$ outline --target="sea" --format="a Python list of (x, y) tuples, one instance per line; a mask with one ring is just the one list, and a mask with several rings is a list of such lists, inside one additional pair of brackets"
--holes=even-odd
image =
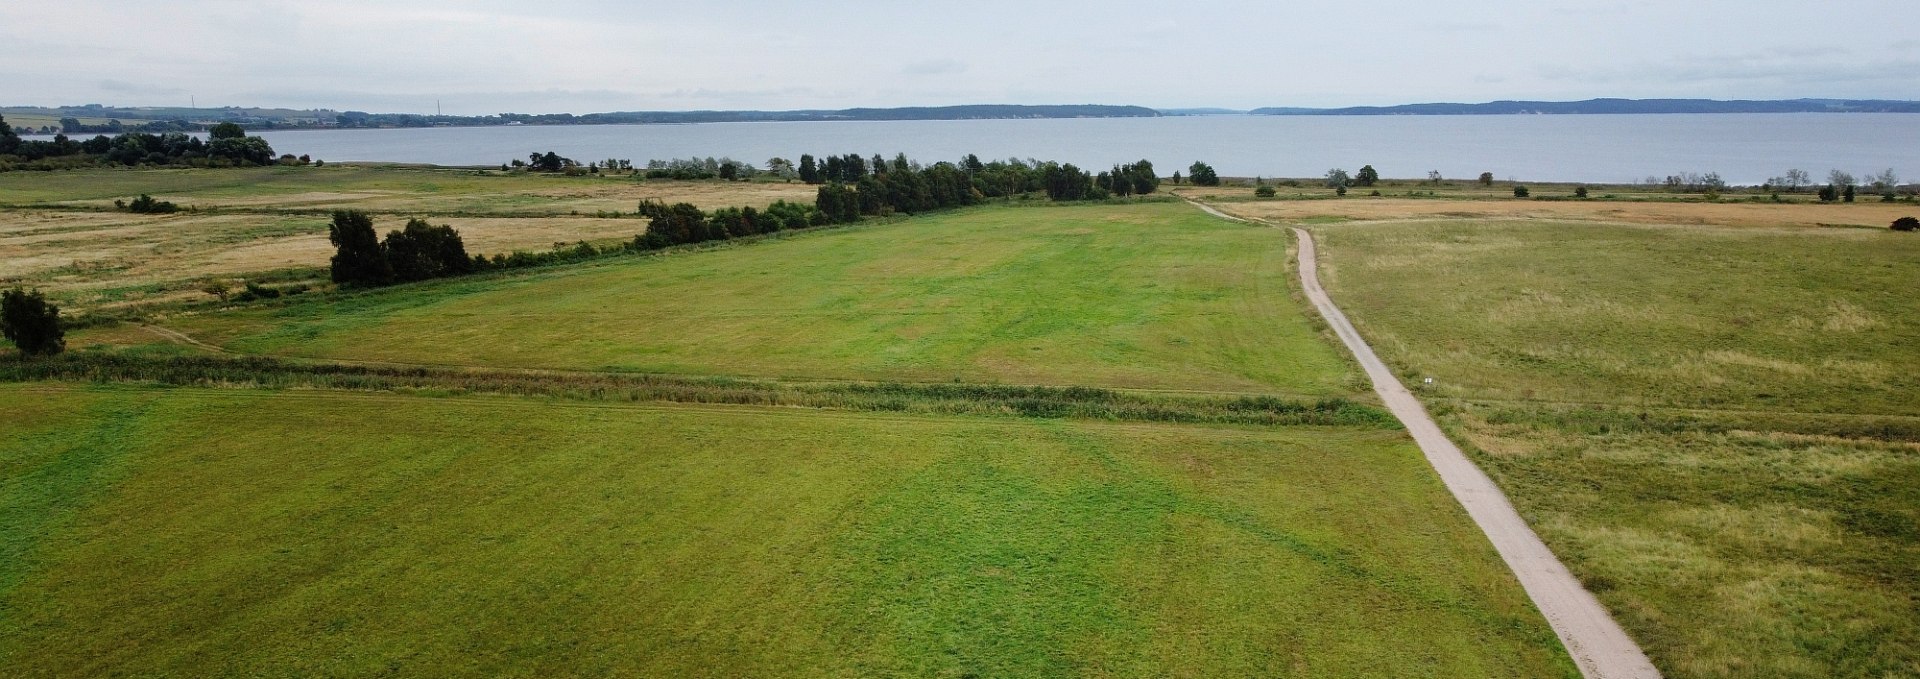
[(1281, 116), (1225, 115), (1124, 118), (786, 122), (261, 131), (277, 151), (327, 160), (414, 163), (461, 166), (496, 165), (551, 151), (584, 163), (622, 158), (641, 166), (650, 159), (725, 157), (761, 165), (775, 157), (797, 161), (800, 155), (905, 155), (924, 164), (976, 154), (984, 160), (1016, 158), (1070, 162), (1095, 171), (1119, 163), (1148, 159), (1163, 176), (1203, 160), (1223, 176), (1318, 177), (1335, 168), (1352, 172), (1371, 164), (1382, 177), (1424, 179), (1432, 171), (1451, 179), (1471, 179), (1486, 171), (1503, 180), (1568, 182), (1629, 183), (1683, 173), (1717, 173), (1730, 184), (1755, 185), (1799, 168), (1821, 182), (1834, 168), (1865, 177), (1891, 168), (1906, 181), (1920, 180), (1920, 114), (1807, 113), (1765, 114), (1361, 116)]

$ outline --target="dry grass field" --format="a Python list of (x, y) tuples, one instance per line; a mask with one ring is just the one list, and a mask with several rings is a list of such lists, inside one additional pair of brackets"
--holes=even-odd
[[(1528, 208), (1588, 207), (1596, 212), (1483, 218), (1372, 220), (1315, 224), (1328, 288), (1384, 358), (1412, 381), (1449, 431), (1502, 486), (1541, 536), (1614, 613), (1668, 677), (1880, 677), (1920, 675), (1920, 427), (1920, 313), (1911, 296), (1920, 275), (1920, 237), (1888, 230), (1816, 228), (1807, 221), (1892, 221), (1882, 204), (1776, 206), (1591, 203), (1524, 204)], [(1279, 219), (1301, 203), (1233, 203), (1222, 208)], [(1706, 225), (1672, 223), (1697, 216)]]
[[(331, 167), (323, 168), (260, 168), (213, 173), (184, 170), (109, 170), (0, 174), (0, 261), (0, 284), (34, 284), (74, 310), (194, 299), (206, 279), (319, 280), (332, 249), (326, 238), (329, 210), (354, 209), (375, 213), (378, 230), (397, 228), (409, 217), (418, 216), (459, 228), (470, 252), (489, 254), (519, 250), (544, 251), (560, 243), (625, 241), (646, 230), (646, 221), (631, 218), (638, 201), (689, 202), (707, 208), (767, 205), (778, 200), (811, 202), (814, 190), (804, 184), (652, 181), (605, 177), (571, 178), (396, 167)], [(113, 203), (142, 193), (195, 209), (170, 215), (142, 215), (113, 210)]]

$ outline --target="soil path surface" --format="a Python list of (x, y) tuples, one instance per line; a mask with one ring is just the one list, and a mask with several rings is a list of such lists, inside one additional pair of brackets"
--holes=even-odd
[[(1589, 678), (1656, 678), (1661, 676), (1637, 645), (1526, 524), (1499, 488), (1449, 440), (1421, 404), (1384, 365), (1318, 283), (1315, 242), (1307, 231), (1294, 227), (1299, 243), (1299, 268), (1303, 288), (1320, 313), (1360, 362), (1387, 407), (1403, 422), (1445, 484), (1489, 539), (1557, 634), (1584, 675)], [(1209, 213), (1226, 216), (1204, 205), (1200, 206)]]

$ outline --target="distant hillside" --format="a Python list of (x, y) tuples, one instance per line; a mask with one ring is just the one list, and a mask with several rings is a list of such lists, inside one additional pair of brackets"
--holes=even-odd
[(1492, 115), (1515, 114), (1625, 114), (1869, 112), (1920, 113), (1920, 101), (1811, 99), (1781, 100), (1631, 99), (1603, 98), (1569, 102), (1522, 101), (1499, 101), (1475, 104), (1453, 103), (1430, 103), (1375, 107), (1371, 106), (1323, 109), (1272, 107), (1255, 109), (1250, 113), (1258, 115)]
[(969, 105), (934, 107), (858, 108), (831, 110), (751, 111), (636, 111), (581, 114), (504, 114), (483, 116), (437, 115), (349, 111), (248, 108), (109, 107), (96, 105), (54, 107), (0, 107), (0, 115), (23, 133), (118, 133), (124, 131), (166, 132), (204, 130), (220, 122), (234, 122), (252, 129), (454, 127), (508, 125), (661, 124), (776, 121), (859, 121), (1154, 117), (1162, 113), (1140, 106), (1080, 105)]

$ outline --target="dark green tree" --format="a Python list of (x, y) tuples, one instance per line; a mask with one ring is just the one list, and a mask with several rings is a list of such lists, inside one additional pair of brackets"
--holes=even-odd
[(1211, 166), (1203, 162), (1196, 161), (1189, 167), (1188, 176), (1190, 183), (1196, 186), (1218, 186), (1220, 182), (1219, 177)]
[(401, 282), (414, 281), (470, 273), (472, 269), (472, 260), (465, 251), (463, 241), (457, 230), (448, 225), (434, 226), (422, 219), (412, 218), (401, 230), (389, 231), (382, 247), (394, 279)]
[(1490, 172), (1482, 172), (1478, 178), (1478, 182), (1483, 186), (1491, 186), (1494, 180), (1494, 175)]
[(799, 176), (802, 181), (807, 184), (821, 184), (821, 174), (814, 157), (809, 154), (803, 154), (800, 159), (798, 171)]
[(1890, 228), (1896, 231), (1911, 231), (1920, 230), (1920, 220), (1912, 216), (1907, 216), (1896, 219), (1891, 223)]
[(209, 131), (209, 138), (214, 140), (229, 139), (241, 139), (247, 136), (243, 127), (235, 123), (229, 122), (223, 122), (213, 126)]
[(1513, 195), (1517, 198), (1525, 198), (1529, 197), (1530, 193), (1529, 189), (1523, 185), (1516, 185), (1513, 189)]
[(330, 274), (333, 281), (343, 285), (376, 286), (392, 282), (393, 272), (373, 226), (372, 218), (363, 212), (342, 210), (333, 213), (328, 239), (337, 249), (331, 260)]
[(5, 122), (4, 116), (0, 116), (0, 155), (13, 154), (20, 144), (20, 138), (11, 125)]
[(0, 293), (0, 332), (26, 356), (53, 355), (64, 351), (64, 334), (58, 306), (48, 303), (38, 288), (31, 291), (18, 287)]
[(1855, 201), (1856, 195), (1856, 189), (1851, 183), (1843, 188), (1842, 197), (1843, 202), (1851, 203)]
[(1365, 165), (1354, 175), (1354, 184), (1363, 187), (1370, 187), (1375, 185), (1379, 180), (1379, 176), (1376, 170), (1370, 165)]

